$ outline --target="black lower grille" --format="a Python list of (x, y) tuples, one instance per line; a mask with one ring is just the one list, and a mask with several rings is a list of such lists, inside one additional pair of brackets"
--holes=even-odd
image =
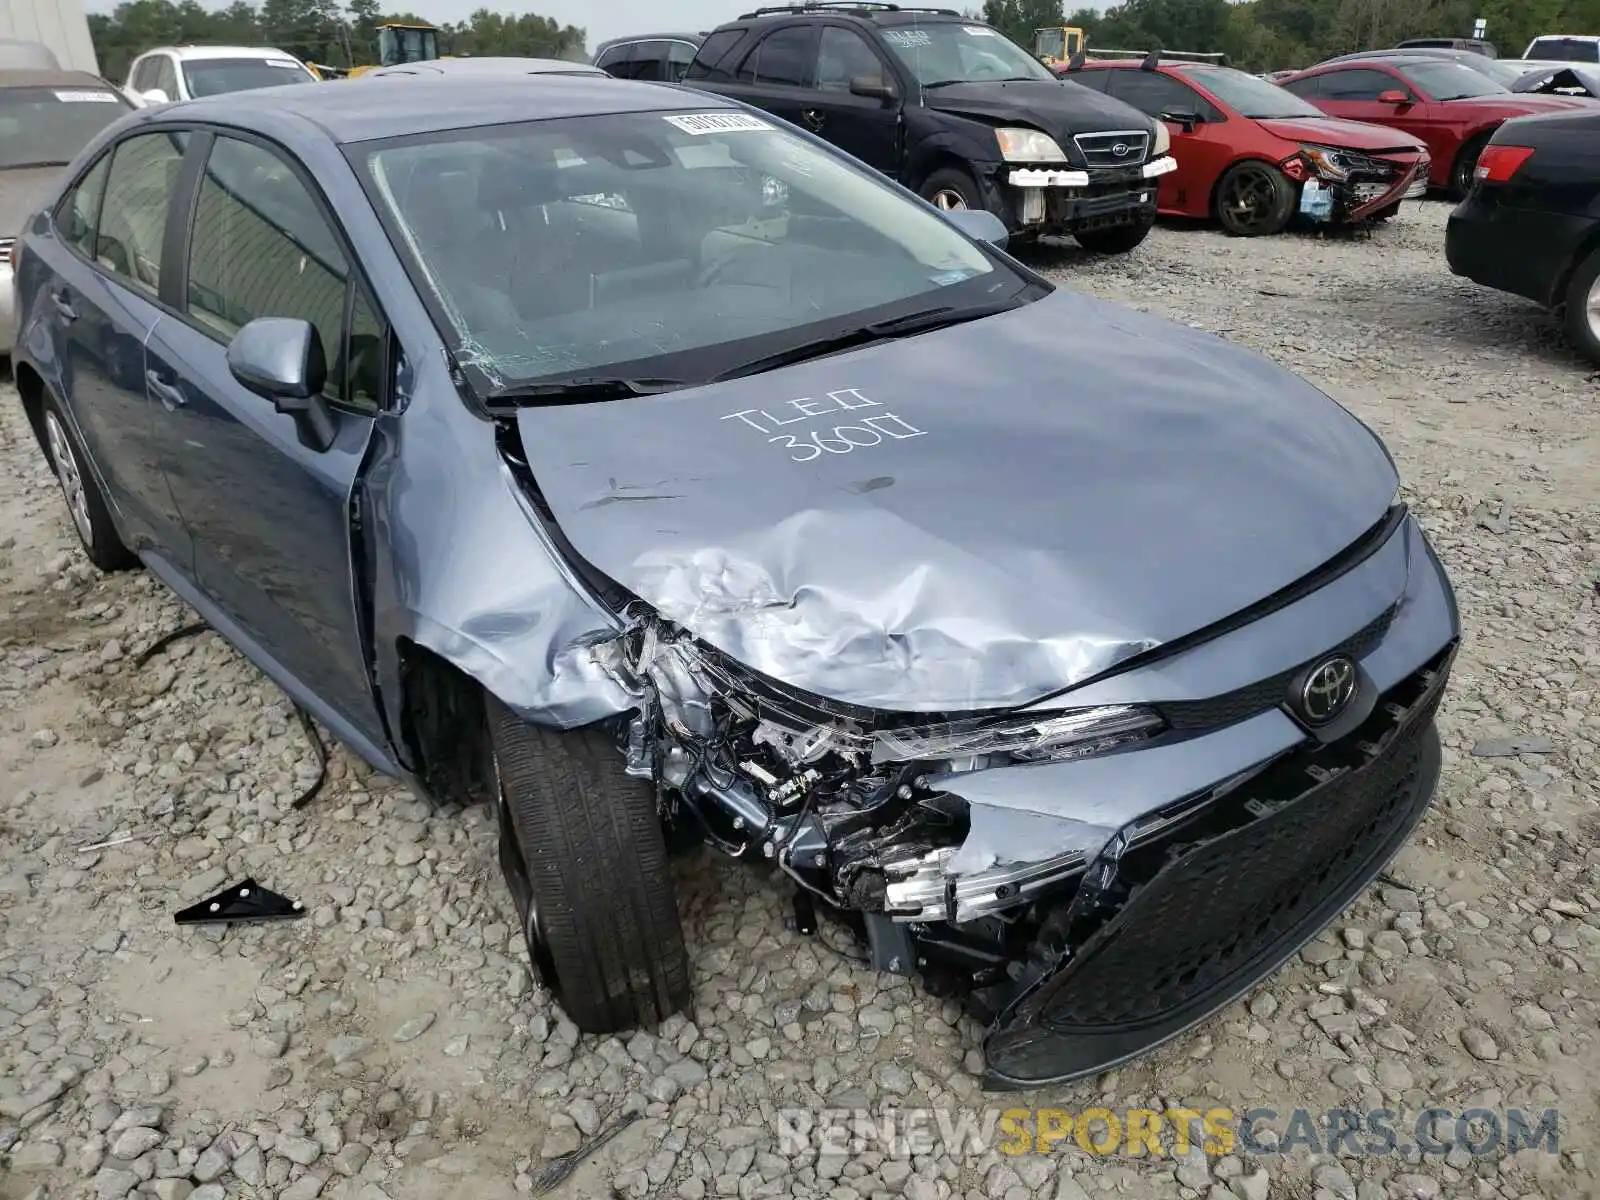
[[(1290, 670), (1213, 697), (1200, 699), (1165, 702), (1155, 706), (1169, 727), (1176, 730), (1210, 730), (1237, 722), (1281, 704), (1287, 699), (1290, 681), (1307, 664), (1303, 663)], [(1333, 654), (1342, 654), (1359, 661), (1381, 642), (1394, 618), (1396, 608), (1389, 608), (1356, 633), (1317, 658)]]

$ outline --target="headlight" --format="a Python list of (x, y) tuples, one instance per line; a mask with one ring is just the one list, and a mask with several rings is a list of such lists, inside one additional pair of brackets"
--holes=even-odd
[(1066, 156), (1056, 141), (1041, 131), (1027, 128), (1014, 127), (996, 129), (995, 134), (1003, 159), (1008, 162), (1066, 162)]
[(1352, 170), (1352, 163), (1339, 151), (1331, 148), (1312, 145), (1303, 145), (1300, 149), (1320, 175), (1336, 180), (1345, 180)]
[(1097, 752), (1126, 741), (1149, 736), (1162, 726), (1161, 717), (1145, 709), (1127, 706), (1105, 706), (1086, 709), (975, 720), (898, 730), (879, 731), (874, 738), (872, 763), (941, 760), (1004, 754), (1025, 761), (1052, 761)]
[(1155, 131), (1150, 158), (1157, 158), (1170, 152), (1171, 144), (1171, 136), (1166, 124), (1158, 119), (1155, 123)]

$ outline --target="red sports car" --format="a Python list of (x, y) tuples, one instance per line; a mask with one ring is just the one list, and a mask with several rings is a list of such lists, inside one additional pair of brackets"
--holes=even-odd
[(1131, 60), (1089, 60), (1057, 69), (1064, 78), (1107, 93), (1168, 124), (1177, 170), (1160, 178), (1157, 207), (1162, 214), (1215, 219), (1232, 235), (1255, 236), (1280, 232), (1297, 213), (1317, 223), (1349, 223), (1391, 216), (1404, 198), (1424, 192), (1429, 166), (1426, 148), (1416, 138), (1378, 126), (1336, 119), (1264, 79), (1227, 67), (1192, 62)]
[(1460, 200), (1470, 188), (1479, 153), (1497, 128), (1508, 119), (1593, 106), (1596, 102), (1587, 98), (1534, 95), (1512, 92), (1481, 73), (1451, 61), (1428, 58), (1375, 57), (1371, 59), (1322, 64), (1279, 81), (1278, 86), (1310, 102), (1332, 116), (1384, 125), (1424, 140), (1432, 157), (1431, 183)]

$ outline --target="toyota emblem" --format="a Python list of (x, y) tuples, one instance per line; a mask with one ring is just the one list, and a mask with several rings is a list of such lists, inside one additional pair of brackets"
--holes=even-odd
[(1336, 718), (1348, 705), (1356, 693), (1357, 677), (1355, 664), (1348, 657), (1336, 656), (1319, 663), (1308, 672), (1300, 689), (1299, 706), (1306, 721), (1313, 725), (1322, 725)]
[(1114, 156), (1121, 157), (1125, 156), (1129, 151), (1129, 147), (1127, 143), (1115, 143), (1112, 148), (1112, 152)]

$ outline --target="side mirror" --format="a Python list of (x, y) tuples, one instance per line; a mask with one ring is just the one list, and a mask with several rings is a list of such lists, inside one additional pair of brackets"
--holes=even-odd
[(998, 216), (984, 209), (953, 209), (940, 212), (948, 222), (972, 239), (990, 244), (997, 249), (1004, 249), (1008, 242), (1009, 234), (1005, 224)]
[(148, 104), (165, 104), (170, 103), (170, 99), (165, 91), (160, 88), (152, 88), (141, 93), (142, 99)]
[(1162, 121), (1179, 125), (1184, 133), (1193, 133), (1198, 124), (1203, 123), (1203, 118), (1198, 112), (1183, 110), (1177, 110), (1168, 112), (1163, 112), (1160, 117)]
[(1398, 89), (1390, 89), (1382, 92), (1377, 96), (1376, 101), (1381, 104), (1396, 106), (1408, 106), (1411, 102), (1411, 98), (1406, 92)]
[(334, 418), (322, 394), (327, 374), (327, 359), (316, 327), (303, 319), (264, 317), (247, 322), (232, 339), (227, 350), (227, 363), (235, 380), (250, 391), (273, 401), (276, 411), (293, 417), (301, 444), (320, 453), (332, 445), (335, 431)]
[(896, 89), (891, 83), (877, 76), (856, 76), (851, 78), (849, 86), (850, 94), (887, 101), (896, 99), (899, 95)]

